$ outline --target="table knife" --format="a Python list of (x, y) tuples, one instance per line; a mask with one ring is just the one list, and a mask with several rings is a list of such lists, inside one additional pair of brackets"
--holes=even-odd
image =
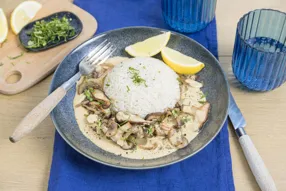
[(277, 191), (274, 181), (266, 167), (262, 159), (254, 145), (252, 141), (245, 131), (244, 128), (246, 126), (246, 122), (231, 93), (230, 94), (229, 113), (229, 117), (232, 124), (238, 137), (239, 141), (247, 161), (254, 176), (259, 186), (262, 191)]

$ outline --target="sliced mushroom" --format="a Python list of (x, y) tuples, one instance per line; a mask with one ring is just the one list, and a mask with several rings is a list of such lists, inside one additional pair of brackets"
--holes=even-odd
[(134, 144), (130, 142), (128, 142), (125, 140), (120, 139), (116, 142), (122, 149), (127, 150), (132, 149), (134, 146)]
[(153, 150), (157, 148), (158, 146), (158, 144), (156, 143), (151, 143), (153, 144), (139, 145), (137, 146), (140, 148), (146, 150)]
[(128, 122), (124, 124), (125, 125), (120, 126), (120, 129), (125, 132), (131, 132), (132, 125)]
[(197, 108), (193, 106), (184, 106), (186, 105), (182, 106), (182, 111), (185, 113), (192, 114), (190, 115), (195, 115), (198, 108)]
[(89, 114), (91, 115), (88, 115), (86, 119), (89, 124), (93, 124), (96, 123), (99, 119), (98, 115), (94, 114)]
[(96, 114), (99, 114), (99, 111), (96, 109), (91, 107), (86, 104), (82, 104), (82, 108), (83, 107), (87, 110), (92, 112)]
[(118, 129), (115, 135), (111, 137), (110, 136), (111, 140), (114, 140), (112, 141), (116, 142), (121, 139), (122, 139), (122, 137), (124, 133), (122, 130)]
[(112, 113), (110, 108), (109, 108), (102, 110), (102, 111), (104, 115), (104, 118), (107, 119), (111, 117)]
[(144, 138), (144, 132), (142, 127), (140, 127), (142, 126), (138, 127), (138, 132), (136, 133), (136, 137), (139, 138)]
[(162, 121), (160, 125), (161, 129), (166, 130), (164, 131), (169, 131), (173, 128), (177, 128), (178, 126), (178, 124), (176, 120), (173, 116), (169, 116), (167, 117)]
[(187, 146), (188, 145), (188, 141), (186, 137), (183, 137), (182, 140), (182, 142), (176, 145), (176, 148), (181, 149)]
[(184, 137), (180, 131), (175, 131), (172, 136), (168, 137), (169, 142), (174, 146), (176, 147), (181, 144), (183, 143), (183, 139)]
[(98, 103), (99, 101), (102, 107), (103, 108), (105, 109), (109, 107), (111, 103), (109, 99), (107, 97), (101, 90), (97, 89), (95, 89), (94, 93), (93, 91), (93, 96), (95, 99), (96, 101), (97, 99)]
[(157, 113), (152, 113), (148, 114), (145, 118), (145, 120), (150, 121), (157, 121), (161, 119), (164, 114), (165, 113), (159, 112), (155, 112)]
[(203, 84), (194, 80), (190, 79), (186, 79), (185, 82), (189, 85), (196, 88), (200, 88), (203, 87)]
[(107, 124), (106, 123), (102, 123), (101, 128), (102, 131), (105, 135), (107, 133), (108, 129)]
[(102, 81), (101, 83), (102, 80), (92, 78), (88, 79), (87, 79), (84, 77), (83, 77), (79, 80), (77, 88), (78, 92), (78, 94), (82, 94), (86, 88), (87, 89), (88, 87), (92, 87), (97, 89), (101, 89), (102, 85)]
[(172, 137), (176, 132), (176, 130), (174, 129), (170, 129), (172, 130), (168, 131), (168, 137)]
[(146, 121), (137, 115), (130, 114), (123, 112), (121, 112), (121, 111), (117, 113), (116, 116), (116, 120), (121, 123), (124, 122), (128, 121), (129, 122), (133, 124), (143, 124), (147, 122), (148, 121)]
[(165, 136), (165, 132), (160, 128), (160, 125), (156, 124), (155, 125), (155, 132), (156, 136)]
[(110, 120), (107, 126), (108, 128), (108, 129), (105, 135), (108, 137), (112, 137), (112, 136), (116, 135), (116, 134), (118, 130), (118, 125), (115, 121), (111, 120)]
[(199, 122), (200, 124), (200, 128), (207, 119), (208, 113), (210, 108), (210, 104), (209, 103), (205, 103), (202, 107), (197, 110), (195, 116), (195, 120)]
[(128, 138), (132, 133), (130, 132), (125, 132), (122, 137), (123, 140), (127, 140)]
[(178, 125), (178, 127), (181, 127), (190, 121), (193, 121), (193, 116), (189, 114), (185, 113), (180, 113), (178, 117), (176, 118)]
[(131, 129), (131, 132), (134, 134), (136, 134), (139, 130), (138, 126), (134, 125), (133, 125)]

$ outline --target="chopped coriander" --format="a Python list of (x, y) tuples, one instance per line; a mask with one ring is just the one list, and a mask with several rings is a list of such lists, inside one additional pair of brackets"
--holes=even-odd
[(109, 87), (111, 85), (107, 83), (106, 86)]
[(142, 78), (139, 74), (139, 70), (136, 69), (132, 67), (129, 67), (129, 73), (133, 74), (132, 75), (131, 79), (132, 79), (134, 84), (137, 85), (141, 85), (143, 82), (146, 88), (147, 87), (146, 82), (146, 80)]
[(129, 120), (127, 120), (125, 121), (124, 121), (121, 123), (117, 125), (121, 126), (125, 125), (128, 121)]
[(179, 113), (178, 111), (174, 109), (174, 110), (171, 111), (172, 114), (175, 118), (178, 117)]
[(92, 94), (94, 91), (94, 89), (93, 88), (89, 88), (85, 90), (84, 93), (84, 94), (89, 101), (93, 101), (94, 100)]
[(35, 48), (44, 47), (51, 43), (57, 43), (61, 41), (62, 40), (67, 41), (68, 38), (71, 37), (75, 36), (76, 33), (74, 27), (70, 25), (69, 19), (65, 16), (61, 18), (55, 17), (50, 21), (48, 22), (44, 21), (46, 20), (37, 21), (34, 25), (31, 31), (27, 32), (27, 36), (28, 34), (30, 36), (30, 40), (28, 42), (28, 47), (31, 48)]
[(97, 101), (99, 105), (103, 105), (105, 102), (101, 100), (97, 100)]
[(9, 56), (7, 57), (11, 60), (13, 60), (18, 58), (24, 55), (24, 52), (21, 52), (21, 54), (13, 57)]
[(192, 119), (190, 116), (184, 116), (182, 119), (183, 122), (186, 123), (193, 120)]
[(199, 100), (198, 102), (202, 104), (205, 104), (207, 102), (205, 101)]
[(102, 121), (99, 119), (97, 122), (96, 126), (96, 130), (97, 134), (100, 134), (101, 127), (102, 125)]
[(145, 65), (144, 67), (143, 65), (143, 69), (146, 69)]
[(207, 94), (207, 93), (204, 94), (203, 92), (201, 95), (201, 99), (202, 99), (206, 98)]
[(127, 92), (130, 92), (130, 89), (128, 85), (126, 86), (127, 88)]
[(177, 79), (177, 80), (181, 86), (183, 84), (182, 80), (179, 76)]
[(151, 136), (152, 136), (154, 131), (154, 127), (152, 126), (150, 126), (147, 130), (147, 134)]

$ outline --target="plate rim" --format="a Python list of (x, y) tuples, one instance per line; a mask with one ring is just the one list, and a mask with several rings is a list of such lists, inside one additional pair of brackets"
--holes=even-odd
[[(208, 144), (214, 140), (220, 132), (226, 121), (227, 120), (229, 107), (226, 108), (226, 112), (224, 115), (224, 119), (215, 135), (209, 140), (200, 148), (194, 152), (186, 156), (174, 161), (165, 164), (161, 164), (152, 166), (143, 166), (137, 167), (123, 166), (120, 164), (112, 164), (92, 157), (82, 151), (70, 142), (65, 136), (59, 129), (57, 125), (57, 123), (54, 117), (53, 110), (50, 114), (50, 116), (54, 125), (56, 129), (56, 130), (68, 145), (70, 146), (75, 150), (82, 155), (95, 162), (112, 167), (119, 168), (119, 169), (138, 170), (145, 170), (165, 167), (182, 161), (187, 159), (193, 156), (205, 148)], [(216, 62), (220, 71), (222, 72), (224, 81), (225, 81), (227, 92), (227, 106), (229, 106), (229, 99), (230, 91), (229, 84), (227, 78), (227, 77), (218, 60), (210, 51), (198, 42), (195, 40), (183, 34), (169, 30), (155, 27), (141, 26), (131, 26), (129, 27), (124, 27), (106, 31), (95, 35), (89, 39), (83, 42), (76, 47), (65, 56), (57, 67), (55, 71), (51, 82), (49, 88), (48, 94), (49, 96), (52, 92), (52, 87), (54, 83), (55, 79), (55, 74), (57, 73), (60, 66), (63, 62), (68, 57), (80, 48), (103, 36), (108, 33), (126, 29), (141, 29), (139, 28), (145, 29), (160, 30), (158, 31), (166, 32), (170, 31), (171, 33), (182, 37), (187, 38), (205, 50)]]

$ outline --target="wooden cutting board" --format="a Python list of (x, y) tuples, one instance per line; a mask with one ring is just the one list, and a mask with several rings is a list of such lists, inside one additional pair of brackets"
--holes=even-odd
[[(91, 37), (96, 31), (97, 27), (97, 23), (94, 17), (88, 13), (67, 0), (42, 0), (41, 2), (43, 6), (41, 10), (37, 14), (34, 20), (44, 17), (56, 12), (63, 11), (70, 11), (77, 15), (80, 19), (83, 25), (83, 29), (80, 35), (75, 39), (57, 47), (44, 51), (36, 53), (30, 52), (26, 52), (21, 46), (17, 36), (12, 33), (10, 28), (7, 40), (0, 49), (0, 93), (7, 94), (16, 94), (29, 88), (54, 71), (57, 66), (68, 53), (74, 48)], [(3, 8), (9, 22), (11, 11), (18, 5), (13, 1), (7, 0), (1, 1), (0, 6)], [(16, 59), (12, 60), (8, 57), (13, 57), (21, 54), (23, 51), (24, 55)], [(22, 1), (16, 0), (19, 4)], [(11, 7), (11, 2), (15, 6)]]

